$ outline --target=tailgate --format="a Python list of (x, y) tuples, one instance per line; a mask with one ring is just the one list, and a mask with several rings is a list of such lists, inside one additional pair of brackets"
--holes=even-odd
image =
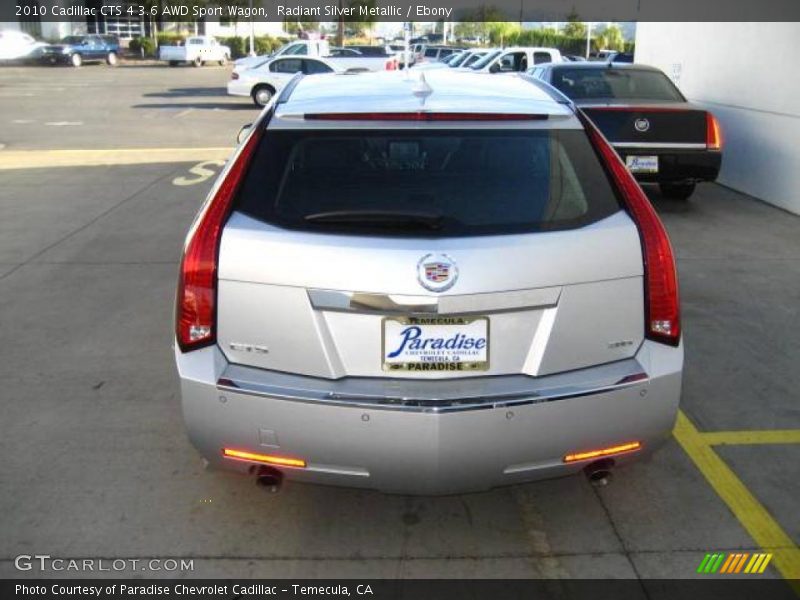
[[(582, 229), (533, 235), (431, 240), (312, 235), (280, 229), (235, 212), (223, 234), (219, 265), (218, 344), (232, 363), (326, 378), (352, 377), (441, 378), (515, 374), (544, 375), (632, 357), (643, 336), (643, 293), (641, 247), (636, 227), (623, 211)], [(403, 344), (400, 330), (408, 317), (466, 317), (463, 325), (430, 334), (448, 341), (463, 333), (488, 338), (484, 364), (468, 371), (425, 371), (387, 368), (387, 355)], [(421, 286), (418, 265), (426, 254), (446, 254), (458, 265), (458, 283), (445, 293), (430, 293)]]

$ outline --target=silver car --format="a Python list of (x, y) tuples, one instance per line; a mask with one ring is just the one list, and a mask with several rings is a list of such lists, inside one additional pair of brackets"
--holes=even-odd
[(445, 70), (416, 78), (398, 72), (298, 77), (264, 110), (218, 180), (192, 226), (185, 245), (178, 284), (175, 355), (181, 382), (184, 417), (191, 441), (212, 465), (250, 474), (271, 486), (285, 479), (417, 494), (460, 493), (584, 471), (595, 477), (655, 449), (671, 431), (679, 402), (683, 357), (676, 272), (669, 239), (650, 203), (602, 135), (558, 92), (521, 74), (501, 77)]

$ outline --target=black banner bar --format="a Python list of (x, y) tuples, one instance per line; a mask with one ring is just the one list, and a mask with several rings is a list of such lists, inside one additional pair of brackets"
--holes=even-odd
[(426, 22), (444, 20), (455, 22), (483, 21), (538, 22), (564, 22), (570, 14), (582, 21), (800, 21), (800, 0), (466, 0), (113, 0), (0, 0), (0, 21), (10, 22), (19, 21), (81, 21), (101, 19), (153, 19), (162, 22), (176, 22), (208, 19), (241, 22), (258, 21), (313, 20), (323, 22), (337, 21), (340, 17), (349, 21)]
[(253, 599), (297, 600), (315, 598), (330, 600), (354, 599), (381, 600), (638, 600), (796, 600), (795, 595), (788, 582), (771, 579), (748, 579), (745, 575), (716, 579), (668, 580), (317, 580), (129, 580), (116, 579), (96, 580), (75, 579), (69, 580), (0, 580), (0, 598), (16, 600), (42, 598), (65, 600), (143, 598), (200, 598), (212, 600)]

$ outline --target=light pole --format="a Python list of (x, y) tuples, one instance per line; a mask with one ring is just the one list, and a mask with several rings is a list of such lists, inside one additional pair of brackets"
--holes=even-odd
[(254, 31), (253, 8), (253, 0), (249, 0), (249, 5), (250, 13), (249, 11), (250, 20), (249, 43), (249, 56), (255, 56), (254, 41)]
[(585, 58), (588, 60), (590, 53), (591, 34), (593, 22), (587, 22), (586, 25), (587, 25), (586, 30), (587, 28), (586, 47)]

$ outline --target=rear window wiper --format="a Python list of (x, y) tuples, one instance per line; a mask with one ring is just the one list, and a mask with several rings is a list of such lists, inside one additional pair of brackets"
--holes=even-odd
[(388, 226), (397, 225), (401, 226), (418, 225), (431, 229), (440, 229), (442, 225), (443, 215), (432, 212), (418, 211), (402, 211), (367, 209), (361, 210), (345, 210), (322, 212), (310, 214), (304, 217), (306, 221), (318, 223), (353, 224), (363, 224)]

